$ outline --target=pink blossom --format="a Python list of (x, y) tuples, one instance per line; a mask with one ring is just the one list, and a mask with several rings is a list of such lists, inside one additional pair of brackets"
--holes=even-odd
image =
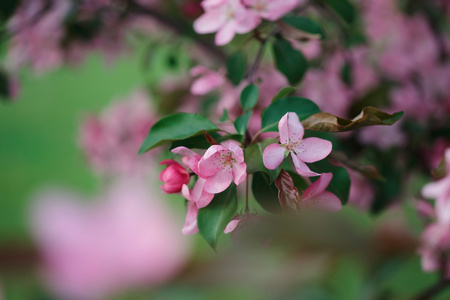
[[(448, 251), (450, 248), (450, 223), (446, 222), (444, 223), (440, 222), (436, 222), (431, 224), (427, 226), (421, 238), (421, 246), (419, 252), (422, 256), (422, 269), (427, 272), (435, 271), (440, 269), (441, 265), (441, 255)], [(447, 260), (445, 268), (447, 279), (450, 275), (450, 262)]]
[(333, 176), (333, 173), (322, 173), (319, 178), (306, 189), (303, 193), (299, 208), (302, 210), (307, 209), (322, 211), (327, 212), (336, 212), (340, 210), (342, 206), (341, 202), (337, 196), (332, 193), (325, 190), (328, 186)]
[(137, 153), (142, 142), (145, 138), (154, 120), (150, 107), (149, 99), (143, 91), (138, 91), (123, 101), (114, 103), (106, 109), (98, 116), (89, 116), (81, 126), (80, 139), (79, 144), (92, 167), (99, 173), (104, 174), (142, 174), (149, 171), (151, 161), (148, 153), (138, 157)]
[(311, 171), (305, 162), (309, 163), (318, 161), (328, 156), (332, 149), (332, 145), (329, 141), (314, 137), (303, 139), (304, 129), (296, 113), (288, 112), (281, 119), (278, 126), (280, 135), (280, 144), (272, 144), (266, 147), (263, 153), (263, 163), (267, 169), (276, 169), (282, 162), (286, 156), (290, 153), (297, 172), (302, 176), (317, 176), (320, 174)]
[(397, 123), (391, 126), (371, 126), (364, 128), (360, 129), (357, 135), (360, 142), (364, 144), (372, 145), (384, 150), (394, 147), (403, 146), (407, 141), (405, 135), (401, 129), (401, 122), (397, 122)]
[(216, 32), (215, 43), (218, 45), (224, 45), (229, 43), (233, 38), (236, 33), (243, 34), (251, 31), (259, 24), (261, 20), (257, 13), (243, 6), (240, 0), (204, 0), (202, 3), (205, 13), (194, 22), (194, 29), (197, 33), (204, 34)]
[(197, 207), (196, 203), (189, 201), (187, 203), (187, 212), (184, 226), (181, 232), (185, 235), (190, 235), (195, 234), (199, 232), (197, 224), (197, 217), (199, 208)]
[(191, 93), (195, 95), (204, 95), (224, 85), (226, 80), (224, 76), (221, 74), (208, 69), (202, 66), (197, 66), (191, 69), (190, 74), (192, 77), (201, 76), (195, 80), (192, 84), (191, 89)]
[(183, 156), (182, 159), (183, 164), (191, 170), (196, 174), (198, 175), (198, 163), (202, 156), (193, 151), (183, 146), (182, 146), (174, 148), (170, 151), (173, 153), (178, 154)]
[(207, 206), (212, 200), (214, 196), (215, 195), (206, 191), (205, 190), (206, 179), (202, 178), (198, 178), (192, 190), (192, 191), (188, 189), (188, 187), (185, 183), (182, 188), (182, 194), (187, 200), (192, 202), (196, 204), (197, 208), (202, 208)]
[(243, 3), (248, 6), (253, 10), (257, 12), (260, 17), (272, 21), (274, 21), (279, 19), (287, 13), (291, 11), (299, 5), (299, 0), (243, 0)]
[(168, 159), (161, 162), (160, 165), (167, 165), (168, 167), (163, 170), (159, 175), (159, 180), (165, 183), (164, 185), (161, 185), (161, 189), (167, 193), (177, 193), (181, 191), (183, 185), (187, 184), (189, 181), (189, 174), (184, 167), (183, 168), (180, 164), (173, 160)]
[(435, 182), (429, 183), (422, 188), (422, 194), (427, 198), (431, 198), (436, 199), (436, 212), (439, 223), (440, 222), (450, 223), (450, 148), (445, 151), (445, 155), (446, 171), (447, 173), (445, 177)]
[(360, 209), (365, 211), (370, 210), (372, 204), (375, 197), (375, 191), (369, 180), (364, 177), (358, 173), (347, 168), (350, 178), (351, 184), (350, 188), (348, 204), (352, 205)]
[(179, 232), (177, 220), (165, 202), (147, 189), (148, 184), (142, 181), (118, 180), (95, 203), (88, 205), (71, 193), (54, 191), (43, 193), (38, 197), (33, 215), (32, 229), (43, 258), (42, 273), (46, 282), (59, 299), (109, 299), (113, 294), (139, 286), (155, 286), (166, 282), (175, 276), (185, 264), (188, 255), (189, 245)]
[(247, 175), (246, 170), (246, 165), (244, 161), (244, 154), (242, 148), (234, 141), (226, 141), (221, 143), (221, 145), (211, 145), (205, 153), (198, 163), (198, 168), (199, 176), (206, 179), (204, 189), (206, 192), (215, 194), (224, 191), (231, 183), (233, 179), (236, 185), (240, 184), (245, 180)]

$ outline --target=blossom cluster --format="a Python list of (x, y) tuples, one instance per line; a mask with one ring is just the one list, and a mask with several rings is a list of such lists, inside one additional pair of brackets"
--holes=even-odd
[[(197, 221), (198, 210), (208, 205), (213, 199), (215, 194), (221, 193), (229, 187), (232, 182), (238, 186), (247, 179), (246, 167), (243, 150), (237, 141), (228, 140), (218, 145), (212, 145), (201, 155), (183, 146), (177, 147), (171, 150), (174, 153), (182, 156), (182, 165), (173, 160), (165, 160), (160, 163), (168, 166), (160, 173), (159, 180), (165, 182), (160, 188), (167, 193), (181, 193), (188, 202), (186, 220), (183, 230), (183, 234), (194, 234), (198, 232)], [(268, 170), (276, 169), (290, 152), (296, 169), (299, 175), (307, 177), (322, 175), (319, 179), (304, 191), (302, 201), (299, 208), (314, 207), (320, 210), (333, 211), (340, 210), (341, 202), (334, 194), (325, 191), (332, 177), (331, 173), (321, 174), (311, 171), (305, 163), (315, 162), (323, 159), (331, 152), (332, 146), (331, 142), (318, 138), (309, 138), (303, 139), (304, 129), (296, 113), (289, 112), (282, 117), (279, 123), (280, 144), (272, 144), (266, 147), (263, 154), (264, 164)], [(245, 216), (236, 216), (225, 230), (230, 233)], [(193, 187), (189, 190), (190, 174), (198, 176)]]

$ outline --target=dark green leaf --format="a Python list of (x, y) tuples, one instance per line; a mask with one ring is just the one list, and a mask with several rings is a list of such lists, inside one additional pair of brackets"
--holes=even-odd
[(278, 101), (280, 99), (287, 97), (296, 91), (296, 88), (288, 86), (289, 87), (286, 87), (282, 88), (272, 100), (272, 103)]
[[(200, 134), (186, 139), (174, 141), (171, 145), (170, 148), (171, 149), (181, 146), (183, 146), (192, 149), (206, 149), (210, 147), (211, 145), (203, 134)], [(218, 142), (222, 141), (223, 137), (216, 132), (210, 132), (209, 134)]]
[(341, 16), (343, 20), (350, 24), (354, 22), (356, 18), (356, 10), (354, 6), (349, 1), (345, 0), (326, 0), (325, 3), (329, 6), (340, 16)]
[(202, 115), (190, 113), (179, 113), (167, 116), (161, 119), (153, 125), (149, 132), (140, 149), (139, 154), (145, 153), (147, 151), (164, 144), (172, 142), (177, 140), (181, 140), (201, 134), (202, 134), (202, 130), (210, 130), (214, 131), (218, 129), (216, 125)]
[[(330, 172), (333, 173), (333, 177), (329, 185), (326, 190), (327, 190), (333, 193), (341, 200), (342, 204), (346, 204), (348, 200), (350, 187), (350, 179), (347, 170), (344, 168), (335, 166), (329, 163), (328, 159), (325, 159), (318, 162), (307, 164), (311, 169), (319, 173), (326, 173)], [(320, 177), (315, 177), (314, 180), (316, 180)]]
[(236, 185), (232, 184), (228, 189), (221, 193), (216, 195), (209, 205), (199, 210), (197, 219), (199, 231), (208, 244), (215, 250), (220, 236), (224, 231), (227, 225), (233, 218), (237, 212), (238, 207)]
[(282, 213), (283, 211), (280, 204), (278, 197), (278, 190), (274, 183), (271, 183), (270, 176), (263, 172), (257, 172), (253, 174), (252, 185), (252, 191), (255, 198), (261, 206), (265, 210), (272, 213)]
[(252, 111), (247, 111), (247, 112), (240, 116), (235, 120), (234, 125), (236, 129), (239, 134), (244, 135), (247, 129), (249, 121), (252, 115)]
[(259, 91), (259, 87), (255, 85), (251, 84), (251, 85), (246, 86), (242, 92), (240, 97), (240, 101), (241, 105), (245, 112), (253, 108), (256, 104), (258, 99)]
[(298, 114), (300, 121), (304, 120), (309, 117), (320, 112), (319, 107), (315, 103), (308, 99), (299, 97), (288, 97), (286, 98), (282, 98), (268, 106), (264, 111), (262, 115), (262, 123), (261, 127), (264, 132), (273, 131), (278, 131), (278, 124), (281, 118), (288, 112), (294, 112)]
[(288, 41), (281, 38), (277, 38), (273, 44), (273, 50), (275, 62), (277, 67), (287, 78), (291, 85), (295, 85), (299, 83), (303, 77), (308, 68), (308, 63), (306, 59), (301, 52), (294, 49)]
[(299, 16), (286, 16), (281, 19), (284, 23), (285, 23), (295, 28), (311, 34), (323, 36), (323, 32), (319, 25), (315, 22), (308, 18), (303, 17)]
[(313, 115), (302, 121), (303, 125), (306, 129), (330, 132), (340, 132), (349, 131), (372, 125), (391, 125), (398, 121), (404, 113), (402, 112), (398, 112), (391, 115), (383, 112), (373, 107), (364, 107), (361, 113), (357, 117), (352, 120), (350, 120), (338, 117), (329, 113), (318, 113)]
[(239, 85), (239, 84), (242, 80), (244, 77), (246, 70), (246, 57), (244, 53), (242, 52), (237, 52), (230, 57), (227, 63), (227, 76), (231, 82), (235, 85)]
[(218, 121), (223, 122), (227, 121), (229, 117), (228, 116), (228, 110), (224, 109), (223, 112), (222, 116), (218, 119), (220, 120)]

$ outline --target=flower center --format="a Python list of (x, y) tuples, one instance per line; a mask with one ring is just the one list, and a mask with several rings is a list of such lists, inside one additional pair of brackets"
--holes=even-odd
[(236, 159), (233, 158), (232, 153), (233, 152), (228, 152), (226, 153), (221, 153), (221, 157), (220, 161), (224, 168), (228, 167), (232, 168), (234, 163), (236, 163)]

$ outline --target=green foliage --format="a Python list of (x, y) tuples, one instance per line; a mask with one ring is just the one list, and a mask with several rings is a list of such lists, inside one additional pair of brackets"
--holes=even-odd
[(277, 101), (283, 98), (287, 97), (296, 91), (296, 88), (288, 86), (281, 89), (275, 96), (272, 100), (272, 103)]
[(247, 147), (244, 151), (244, 159), (246, 163), (247, 169), (247, 174), (252, 174), (261, 171), (269, 174), (269, 170), (264, 166), (262, 156), (264, 149), (269, 145), (273, 143), (277, 143), (279, 141), (276, 139), (266, 139), (259, 143), (252, 144)]
[(330, 7), (346, 22), (350, 24), (354, 23), (356, 19), (356, 10), (352, 3), (346, 0), (326, 0), (325, 3)]
[(252, 191), (255, 198), (262, 208), (269, 212), (277, 214), (281, 213), (282, 209), (278, 197), (278, 190), (274, 183), (270, 179), (269, 175), (263, 172), (257, 172), (253, 174), (252, 185)]
[(199, 210), (197, 219), (199, 231), (208, 244), (215, 250), (220, 236), (223, 232), (227, 225), (233, 218), (237, 212), (238, 207), (236, 185), (232, 184), (229, 188), (220, 194), (216, 194), (214, 198), (209, 205)]
[(304, 120), (311, 116), (320, 112), (319, 107), (309, 99), (294, 96), (280, 99), (268, 106), (264, 111), (262, 115), (262, 123), (261, 127), (264, 132), (273, 131), (278, 131), (278, 124), (281, 118), (288, 112), (295, 112), (299, 117), (300, 121)]
[(242, 52), (237, 52), (231, 56), (227, 62), (227, 76), (230, 81), (235, 85), (239, 85), (239, 84), (243, 79), (245, 75), (247, 65), (246, 58), (245, 54)]
[(279, 71), (285, 75), (291, 85), (295, 85), (299, 83), (308, 69), (308, 63), (306, 59), (303, 54), (299, 51), (294, 49), (289, 42), (281, 37), (278, 37), (273, 44), (273, 51), (275, 63)]
[(244, 135), (247, 129), (249, 122), (250, 119), (252, 115), (252, 111), (250, 110), (245, 113), (237, 118), (234, 123), (234, 125), (236, 129), (239, 134)]
[(320, 26), (315, 22), (308, 18), (300, 16), (286, 16), (281, 19), (283, 22), (295, 28), (314, 35), (319, 35), (322, 37), (324, 36), (323, 32)]
[(242, 92), (240, 98), (240, 102), (242, 107), (244, 111), (247, 111), (253, 108), (257, 103), (259, 92), (259, 87), (255, 85), (251, 84), (247, 86), (246, 86)]
[(202, 115), (191, 113), (177, 113), (165, 117), (156, 122), (150, 130), (139, 151), (139, 155), (154, 148), (177, 140), (181, 140), (201, 134), (202, 130), (209, 131), (219, 130), (216, 125)]

